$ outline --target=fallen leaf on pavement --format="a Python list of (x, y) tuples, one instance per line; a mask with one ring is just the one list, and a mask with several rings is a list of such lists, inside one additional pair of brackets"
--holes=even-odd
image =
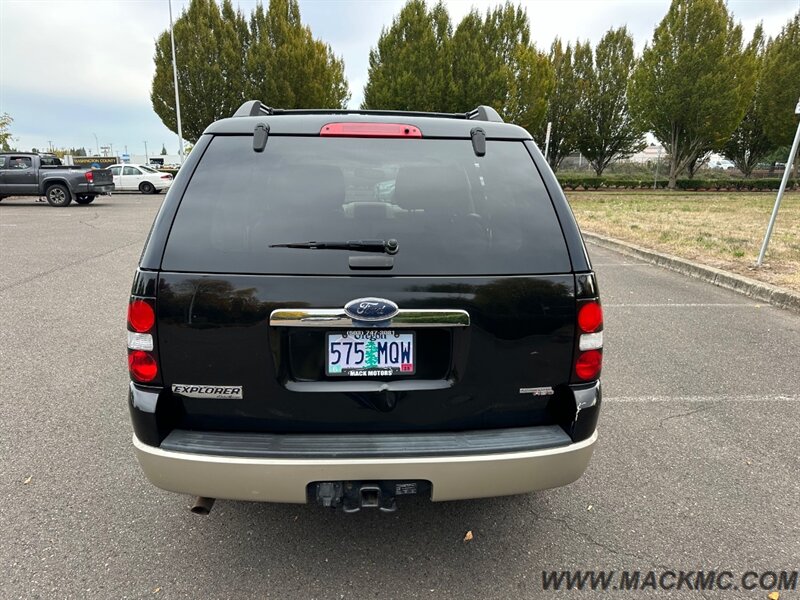
[(463, 543), (464, 541), (465, 543), (471, 541), (473, 538), (473, 534), (471, 530), (467, 531), (463, 539)]
[(587, 511), (592, 511), (593, 507), (592, 503), (591, 505), (590, 503), (587, 507)]
[(775, 591), (777, 592), (772, 592), (768, 595), (768, 599), (771, 600), (779, 600), (780, 595), (779, 592)]
[(160, 592), (161, 591), (161, 587), (157, 587), (152, 590), (153, 595), (154, 594), (156, 594)]
[(30, 483), (32, 479), (32, 476), (30, 476), (26, 478), (23, 483), (26, 485)]

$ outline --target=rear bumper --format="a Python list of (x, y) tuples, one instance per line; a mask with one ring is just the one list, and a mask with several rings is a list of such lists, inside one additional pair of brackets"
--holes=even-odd
[(111, 194), (115, 188), (115, 184), (111, 183), (97, 184), (85, 182), (76, 184), (74, 189), (74, 193), (82, 195), (85, 194), (99, 194), (97, 195)]
[(489, 497), (517, 494), (566, 485), (578, 479), (587, 468), (598, 435), (595, 431), (590, 437), (582, 441), (552, 448), (515, 452), (426, 457), (422, 456), (394, 458), (261, 458), (199, 454), (166, 450), (145, 444), (134, 435), (133, 442), (137, 458), (147, 478), (156, 486), (169, 491), (213, 498), (290, 503), (306, 503), (309, 483), (327, 481), (404, 480), (426, 480), (432, 483), (432, 501), (439, 501)]

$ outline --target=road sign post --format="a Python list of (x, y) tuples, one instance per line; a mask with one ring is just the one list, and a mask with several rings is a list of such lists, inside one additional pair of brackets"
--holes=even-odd
[[(793, 166), (800, 142), (800, 122), (798, 122), (798, 126), (787, 163), (784, 169), (784, 173), (773, 210), (763, 242), (758, 259), (755, 266), (761, 267), (771, 237), (778, 212)], [(800, 99), (795, 109), (795, 114), (800, 116)]]

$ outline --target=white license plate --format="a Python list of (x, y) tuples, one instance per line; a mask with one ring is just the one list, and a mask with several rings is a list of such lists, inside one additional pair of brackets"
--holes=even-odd
[(401, 375), (413, 375), (415, 371), (415, 362), (414, 333), (400, 333), (393, 330), (375, 330), (365, 329), (340, 332), (329, 332), (326, 336), (326, 373), (331, 376), (376, 377), (383, 377)]

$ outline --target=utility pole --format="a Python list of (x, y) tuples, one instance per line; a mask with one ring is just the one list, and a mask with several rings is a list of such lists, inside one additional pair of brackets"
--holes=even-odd
[[(798, 122), (798, 126), (788, 160), (785, 167), (782, 180), (768, 226), (758, 258), (755, 267), (761, 267), (772, 233), (782, 198), (784, 194), (798, 150), (798, 146), (800, 146), (800, 122)], [(795, 115), (800, 115), (800, 99), (795, 109)]]
[(49, 148), (49, 150), (52, 154), (53, 149), (53, 145), (52, 140), (48, 140)]
[(145, 153), (145, 159), (146, 157), (145, 163), (148, 164), (149, 164), (149, 158), (148, 154), (147, 141), (144, 141)]
[(172, 56), (173, 71), (175, 92), (176, 112), (179, 143), (179, 152), (181, 164), (184, 162), (184, 147), (183, 143), (180, 107), (177, 72), (175, 46), (174, 42), (173, 23), (171, 4), (171, 0), (168, 0), (169, 5), (170, 25), (170, 32)]
[(96, 133), (93, 133), (96, 143), (97, 154), (95, 155), (100, 156), (100, 150), (98, 138)]

